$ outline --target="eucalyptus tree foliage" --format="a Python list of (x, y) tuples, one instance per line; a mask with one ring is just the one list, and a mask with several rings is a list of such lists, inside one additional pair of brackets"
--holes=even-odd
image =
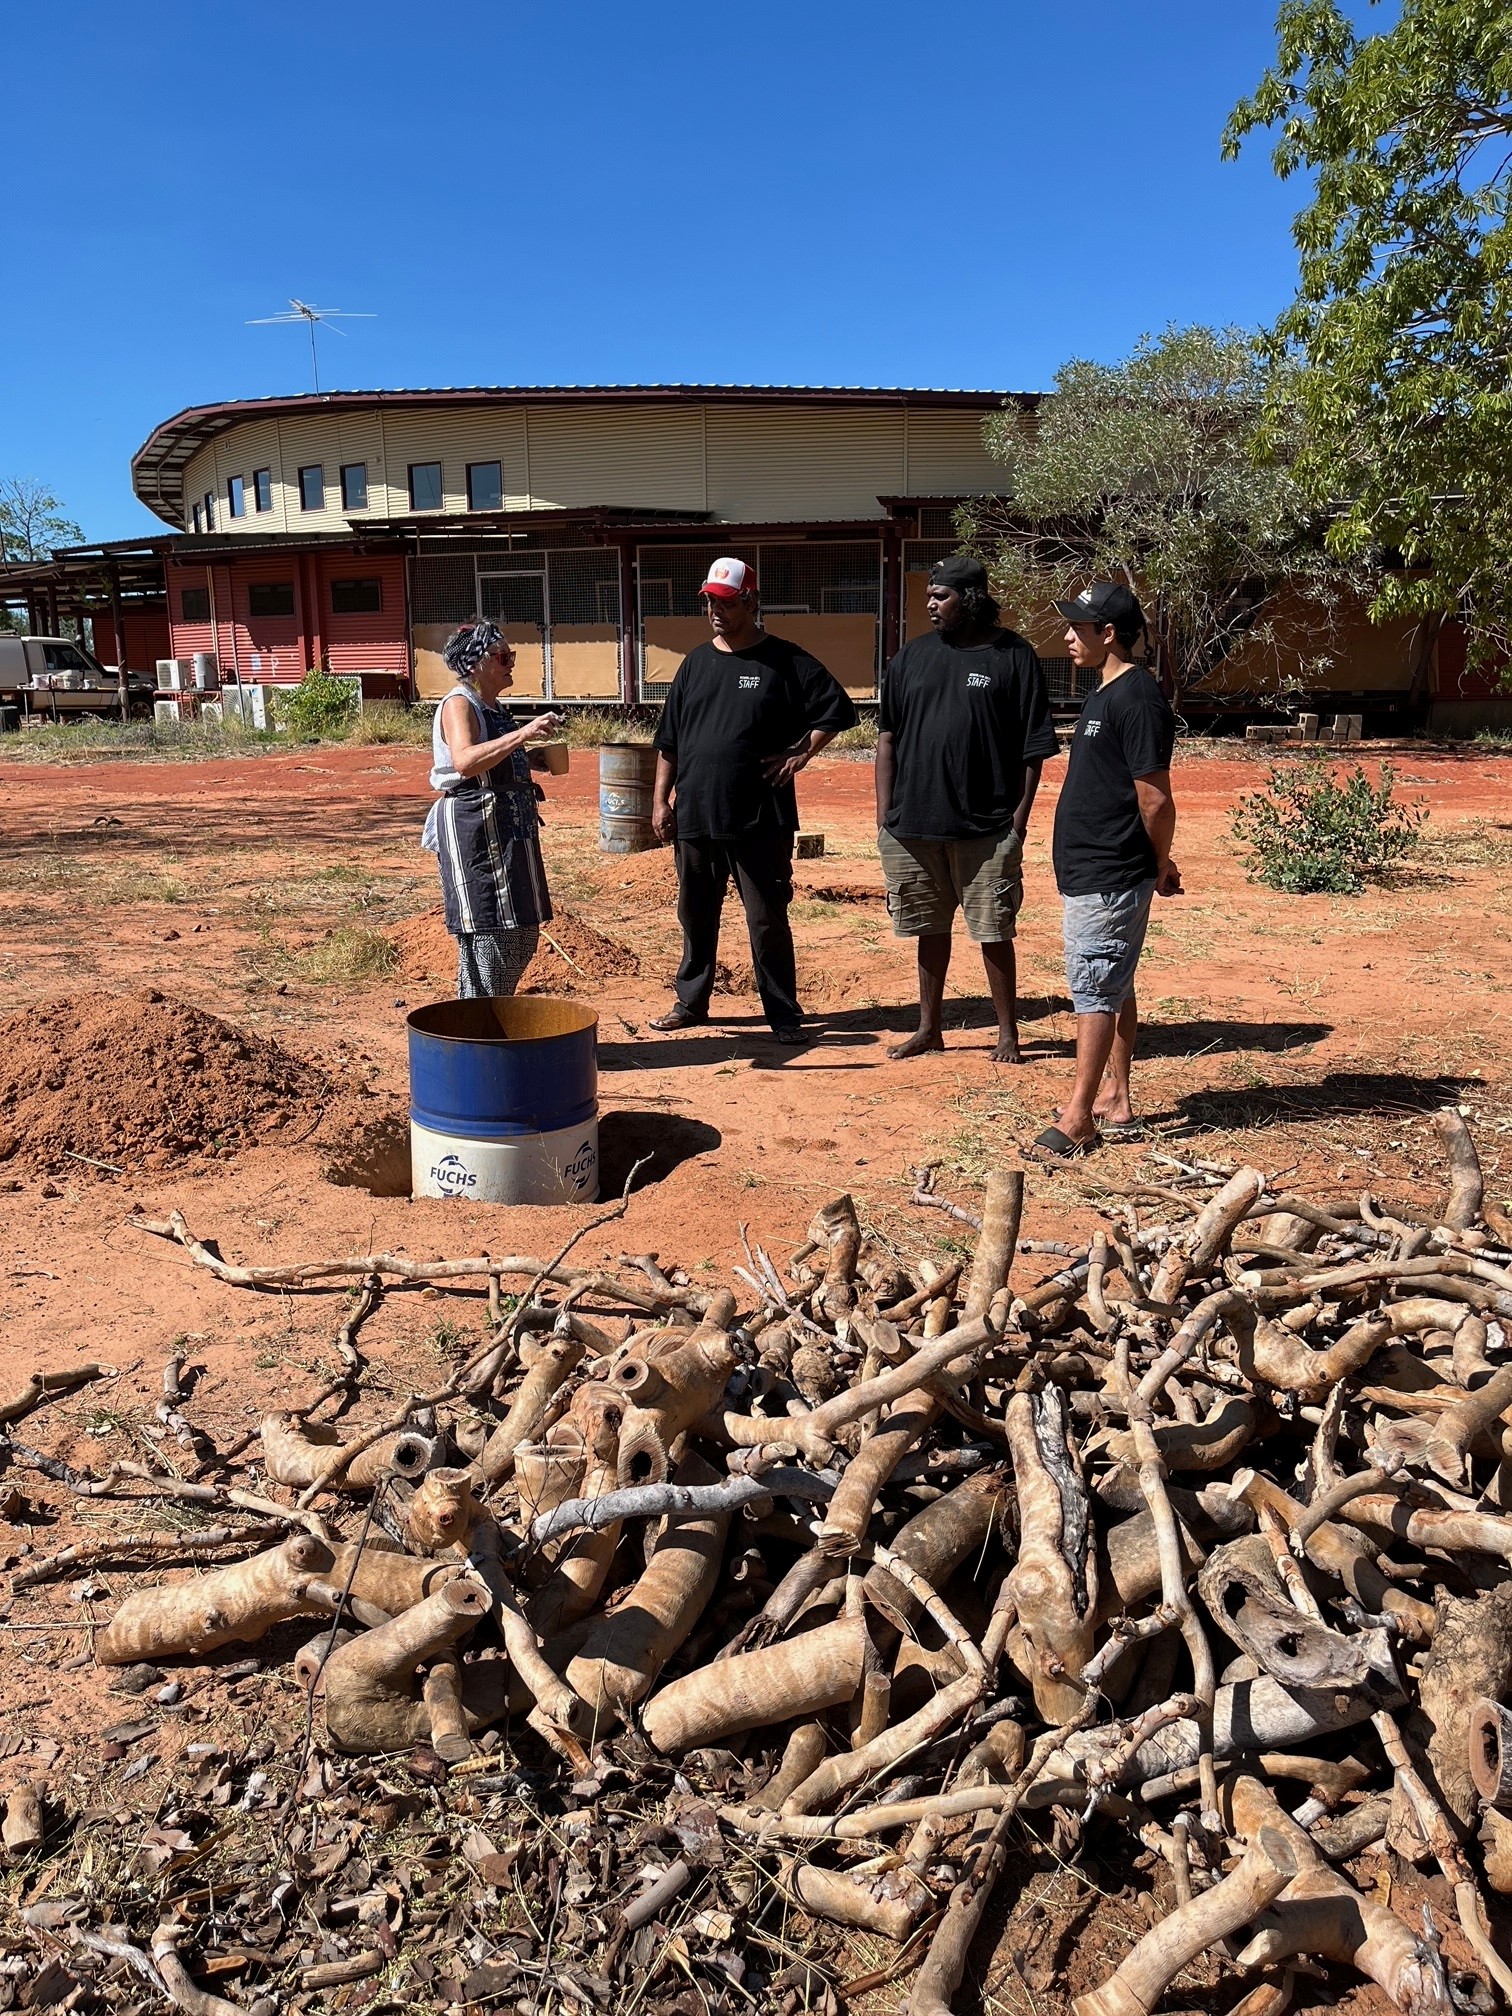
[(1331, 613), (1360, 582), (1323, 552), (1322, 520), (1302, 499), (1288, 462), (1289, 441), (1262, 459), (1254, 450), (1261, 417), (1287, 410), (1277, 371), (1244, 331), (1190, 327), (1143, 340), (1129, 358), (1111, 366), (1078, 359), (1065, 365), (1033, 420), (1008, 410), (985, 423), (989, 449), (1005, 464), (1004, 495), (970, 502), (958, 515), (959, 531), (990, 564), (1008, 606), (1028, 621), (1051, 600), (1067, 598), (1091, 578), (1126, 579), (1145, 603), (1158, 670), (1176, 696), (1236, 675), (1226, 662), (1243, 646), (1242, 690), (1280, 692), (1321, 676), (1330, 661)]
[(1310, 499), (1329, 510), (1328, 546), (1342, 557), (1382, 552), (1406, 563), (1382, 573), (1372, 612), (1377, 616), (1462, 610), (1479, 656), (1512, 643), (1512, 396), (1512, 5), (1506, 0), (1402, 0), (1393, 26), (1361, 33), (1334, 0), (1283, 0), (1276, 63), (1232, 116), (1223, 145), (1231, 156), (1252, 133), (1272, 129), (1277, 173), (1306, 176), (1314, 191), (1292, 227), (1300, 255), (1299, 292), (1268, 338), (1269, 357), (1294, 365), (1268, 403), (1262, 434), (1269, 446), (1302, 433), (1291, 471)]
[(60, 502), (44, 485), (30, 478), (12, 477), (0, 481), (0, 563), (21, 563), (47, 559), (54, 548), (83, 542), (82, 528), (63, 514)]

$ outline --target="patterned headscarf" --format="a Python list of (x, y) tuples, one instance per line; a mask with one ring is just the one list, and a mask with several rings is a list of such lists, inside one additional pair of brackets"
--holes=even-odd
[(480, 619), (472, 623), (461, 626), (450, 636), (443, 648), (442, 656), (449, 669), (460, 679), (472, 679), (481, 661), (506, 643), (503, 633), (494, 623)]

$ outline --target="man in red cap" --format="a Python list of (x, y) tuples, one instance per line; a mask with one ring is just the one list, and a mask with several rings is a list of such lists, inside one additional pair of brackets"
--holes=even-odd
[(794, 954), (788, 913), (792, 892), (792, 850), (798, 819), (793, 778), (816, 753), (857, 718), (854, 704), (826, 668), (794, 644), (767, 634), (759, 622), (755, 572), (746, 562), (725, 556), (712, 563), (700, 592), (713, 637), (683, 659), (666, 700), (655, 740), (658, 755), (651, 820), (658, 839), (675, 844), (684, 947), (673, 1008), (650, 1024), (655, 1030), (682, 1030), (708, 1021), (724, 895), (733, 876), (745, 910), (754, 971), (764, 1011), (779, 1043), (803, 1043)]

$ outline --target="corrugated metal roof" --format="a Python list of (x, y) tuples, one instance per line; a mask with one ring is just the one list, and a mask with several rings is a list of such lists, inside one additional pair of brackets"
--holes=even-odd
[(183, 471), (193, 456), (222, 431), (253, 415), (287, 415), (368, 405), (467, 404), (486, 401), (553, 403), (558, 402), (794, 401), (821, 404), (878, 404), (956, 407), (1010, 402), (1030, 407), (1038, 402), (1039, 394), (986, 389), (861, 386), (788, 386), (764, 384), (697, 384), (675, 382), (650, 385), (478, 386), (373, 389), (259, 397), (186, 408), (159, 425), (132, 457), (133, 488), (142, 501), (170, 524), (183, 524)]

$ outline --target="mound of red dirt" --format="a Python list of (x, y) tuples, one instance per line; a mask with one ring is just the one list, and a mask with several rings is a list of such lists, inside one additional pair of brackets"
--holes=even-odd
[(150, 989), (124, 996), (94, 994), (59, 998), (21, 1011), (0, 1024), (0, 1157), (83, 1175), (94, 1161), (119, 1167), (160, 1167), (194, 1155), (220, 1156), (270, 1139), (301, 1140), (318, 1125), (330, 1088), (322, 1072), (266, 1040)]
[(601, 894), (611, 902), (619, 898), (662, 902), (670, 907), (676, 904), (678, 889), (674, 850), (668, 845), (633, 855), (603, 857), (596, 865), (596, 879)]
[[(596, 984), (614, 977), (634, 977), (639, 971), (638, 955), (571, 912), (560, 912), (543, 928), (540, 946), (526, 973), (521, 990), (526, 993), (572, 994), (591, 991)], [(400, 969), (411, 982), (443, 986), (449, 995), (456, 982), (457, 943), (446, 930), (442, 911), (434, 908), (405, 920), (388, 933), (398, 952)]]

